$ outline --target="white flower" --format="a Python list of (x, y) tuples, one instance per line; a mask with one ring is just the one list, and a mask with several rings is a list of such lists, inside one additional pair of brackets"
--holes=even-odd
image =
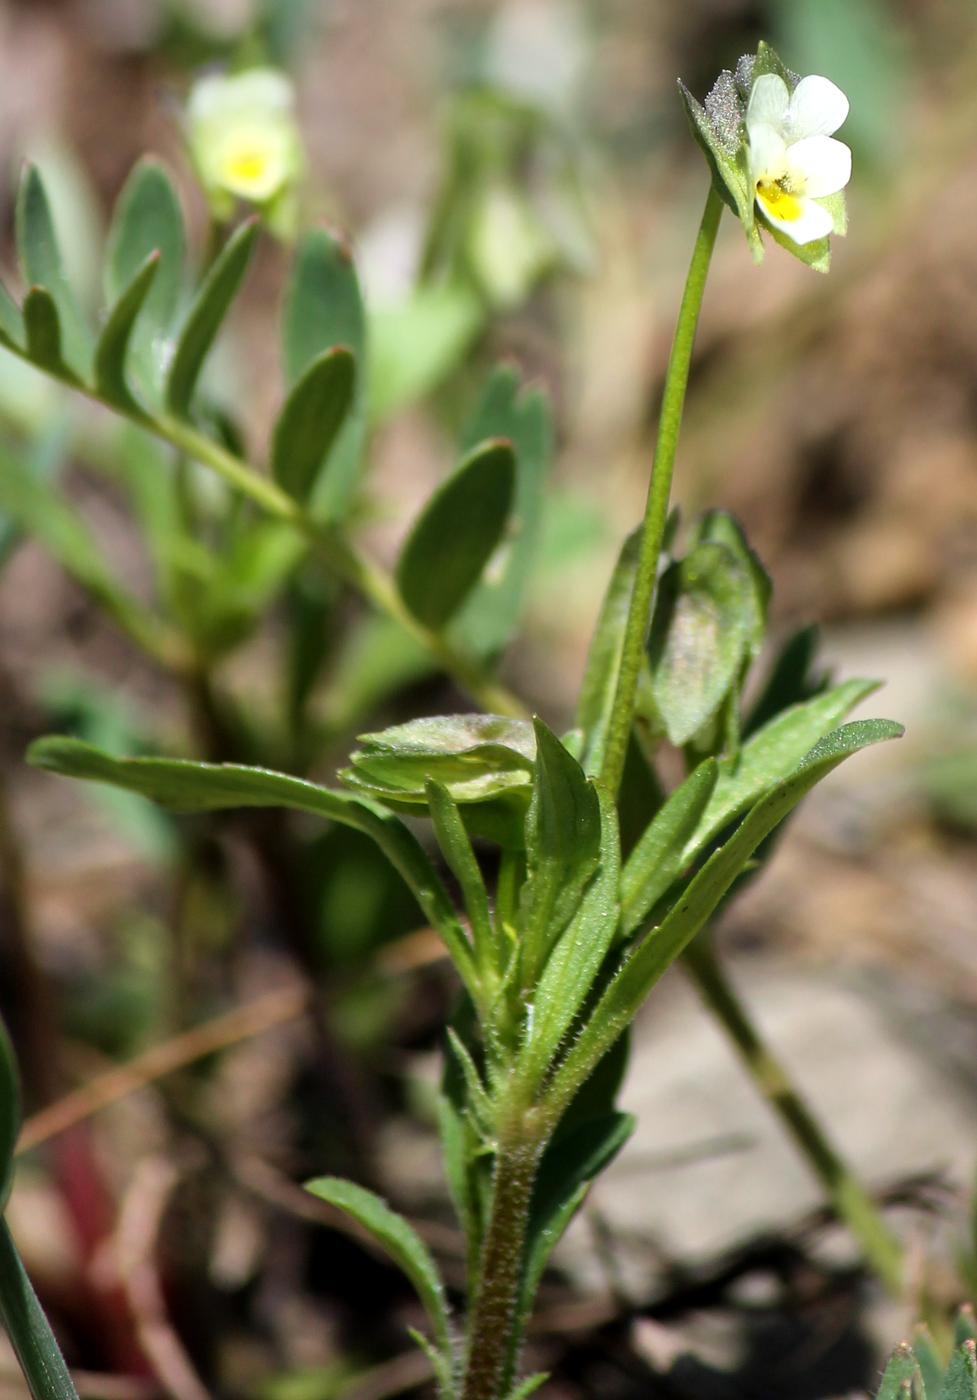
[(288, 78), (274, 69), (257, 68), (232, 75), (215, 74), (206, 76), (195, 85), (187, 109), (190, 147), (203, 183), (221, 216), (228, 217), (232, 198), (243, 199), (257, 205), (267, 205), (295, 179), (301, 166), (301, 146), (294, 115), (294, 94)]
[(848, 99), (838, 87), (824, 76), (803, 77), (792, 93), (780, 76), (767, 72), (758, 77), (752, 87), (745, 117), (748, 145), (748, 167), (756, 202), (768, 222), (801, 246), (826, 237), (833, 231), (833, 214), (818, 200), (842, 191), (851, 177), (851, 150), (831, 135), (844, 123), (849, 111)]

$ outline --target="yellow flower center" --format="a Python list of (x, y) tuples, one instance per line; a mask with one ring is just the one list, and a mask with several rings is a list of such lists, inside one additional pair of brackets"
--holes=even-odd
[(261, 180), (266, 171), (269, 160), (268, 152), (244, 148), (230, 154), (225, 163), (225, 177), (229, 183), (238, 183), (250, 185)]
[(786, 175), (776, 179), (762, 177), (756, 181), (756, 194), (767, 213), (773, 218), (792, 223), (801, 217), (802, 209), (800, 200), (792, 187), (792, 183)]

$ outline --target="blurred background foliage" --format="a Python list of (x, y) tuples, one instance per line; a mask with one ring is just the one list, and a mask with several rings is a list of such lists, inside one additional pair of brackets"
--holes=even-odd
[[(825, 281), (774, 250), (754, 270), (735, 228), (722, 233), (702, 325), (677, 484), (683, 510), (732, 509), (775, 579), (774, 631), (825, 619), (828, 658), (845, 671), (890, 677), (885, 710), (909, 724), (909, 740), (820, 797), (724, 930), (748, 977), (775, 969), (774, 1007), (806, 1005), (808, 982), (836, 970), (899, 1023), (958, 1136), (943, 1146), (900, 1131), (880, 1040), (863, 1078), (883, 1146), (867, 1166), (890, 1184), (941, 1167), (938, 1219), (919, 1226), (931, 1259), (915, 1300), (936, 1319), (975, 1284), (963, 1185), (973, 1162), (977, 784), (977, 28), (971, 0), (606, 0), (0, 0), (0, 266), (12, 266), (17, 168), (26, 156), (42, 168), (74, 285), (93, 309), (108, 213), (135, 159), (152, 150), (175, 171), (197, 258), (207, 257), (210, 215), (185, 151), (182, 114), (191, 83), (209, 66), (281, 65), (295, 80), (306, 165), (293, 218), (264, 239), (210, 377), (215, 419), (260, 454), (283, 390), (274, 335), (293, 232), (324, 223), (348, 235), (373, 316), (377, 427), (366, 481), (350, 510), (373, 551), (391, 562), (410, 520), (445, 472), (493, 364), (509, 359), (552, 396), (558, 449), (523, 633), (505, 661), (507, 678), (555, 725), (568, 720), (602, 591), (623, 534), (639, 516), (675, 303), (706, 176), (674, 89), (679, 74), (701, 98), (720, 70), (766, 37), (797, 72), (826, 72), (851, 96), (851, 232)], [(330, 777), (359, 730), (467, 704), (402, 637), (306, 568), (261, 622), (235, 601), (273, 596), (281, 574), (272, 539), (262, 573), (218, 535), (186, 558), (175, 613), (220, 637), (210, 678), (225, 697), (221, 712), (142, 656), (51, 552), (0, 518), (0, 999), (25, 1067), (28, 1113), (114, 1064), (253, 1002), (257, 1020), (227, 1033), (233, 1050), (196, 1059), (25, 1159), (11, 1214), (74, 1364), (132, 1380), (128, 1391), (96, 1380), (90, 1393), (375, 1398), (425, 1384), (401, 1339), (411, 1306), (384, 1265), (311, 1217), (337, 1223), (291, 1184), (314, 1171), (349, 1170), (399, 1196), (450, 1262), (454, 1248), (430, 1151), (430, 1084), (451, 989), (409, 895), (362, 837), (286, 823), (174, 821), (129, 796), (46, 781), (20, 762), (32, 735), (57, 728), (124, 752), (233, 750)], [(803, 1198), (711, 1231), (668, 1240), (619, 1184), (627, 1226), (606, 1202), (590, 1219), (598, 1267), (568, 1260), (551, 1293), (553, 1324), (538, 1343), (557, 1396), (772, 1396), (769, 1355), (782, 1358), (784, 1397), (830, 1397), (872, 1383), (875, 1348), (903, 1324), (868, 1315), (851, 1270), (808, 1258)], [(161, 560), (132, 522), (131, 491), (152, 519), (166, 454), (5, 355), (0, 358), (0, 449), (59, 490), (114, 575), (148, 598)], [(675, 1174), (653, 1178), (706, 1219), (718, 1210)], [(182, 500), (209, 529), (208, 483), (189, 473)], [(131, 1266), (99, 1273), (100, 1252), (114, 1234)], [(644, 1149), (653, 1157), (694, 1130), (679, 1120)], [(0, 1393), (20, 1394), (8, 1367)]]

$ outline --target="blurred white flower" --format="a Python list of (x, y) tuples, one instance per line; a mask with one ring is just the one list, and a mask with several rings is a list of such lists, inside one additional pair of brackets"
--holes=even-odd
[(748, 167), (757, 205), (769, 223), (801, 246), (826, 237), (833, 231), (834, 216), (819, 200), (842, 191), (851, 177), (851, 150), (832, 136), (848, 116), (849, 102), (844, 93), (829, 79), (819, 76), (804, 77), (791, 92), (782, 78), (774, 73), (763, 73), (753, 83), (745, 118), (748, 147)]
[(286, 75), (272, 68), (255, 68), (231, 75), (210, 74), (199, 81), (192, 90), (187, 109), (188, 136), (191, 154), (217, 217), (229, 218), (236, 198), (265, 208), (282, 199), (299, 177), (303, 164), (300, 138), (294, 114), (294, 91)]

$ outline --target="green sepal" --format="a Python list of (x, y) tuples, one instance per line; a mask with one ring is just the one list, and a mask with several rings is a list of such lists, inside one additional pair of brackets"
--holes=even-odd
[(128, 384), (126, 371), (130, 342), (140, 313), (150, 294), (160, 266), (160, 254), (152, 251), (135, 274), (131, 282), (118, 298), (101, 333), (95, 350), (94, 381), (97, 392), (113, 406), (133, 415), (140, 415), (143, 411), (134, 397)]
[(379, 1196), (352, 1182), (333, 1177), (322, 1177), (306, 1182), (305, 1190), (351, 1216), (395, 1263), (412, 1283), (427, 1313), (438, 1349), (446, 1358), (452, 1355), (452, 1332), (443, 1286), (433, 1258), (416, 1231)]
[(413, 615), (431, 630), (442, 630), (469, 596), (502, 539), (513, 500), (516, 466), (512, 445), (506, 440), (488, 441), (471, 452), (452, 475), (432, 495), (411, 528), (397, 564), (396, 577), (401, 596)]
[(354, 400), (356, 377), (356, 364), (353, 354), (343, 347), (335, 347), (324, 352), (312, 361), (291, 390), (274, 427), (271, 456), (272, 475), (285, 490), (298, 501), (306, 501), (317, 488), (320, 472), (328, 467), (331, 450), (347, 419)]
[(208, 271), (195, 296), (178, 336), (174, 357), (167, 377), (166, 402), (168, 409), (178, 417), (188, 417), (198, 380), (206, 358), (244, 278), (260, 228), (258, 217), (252, 217), (235, 230)]

